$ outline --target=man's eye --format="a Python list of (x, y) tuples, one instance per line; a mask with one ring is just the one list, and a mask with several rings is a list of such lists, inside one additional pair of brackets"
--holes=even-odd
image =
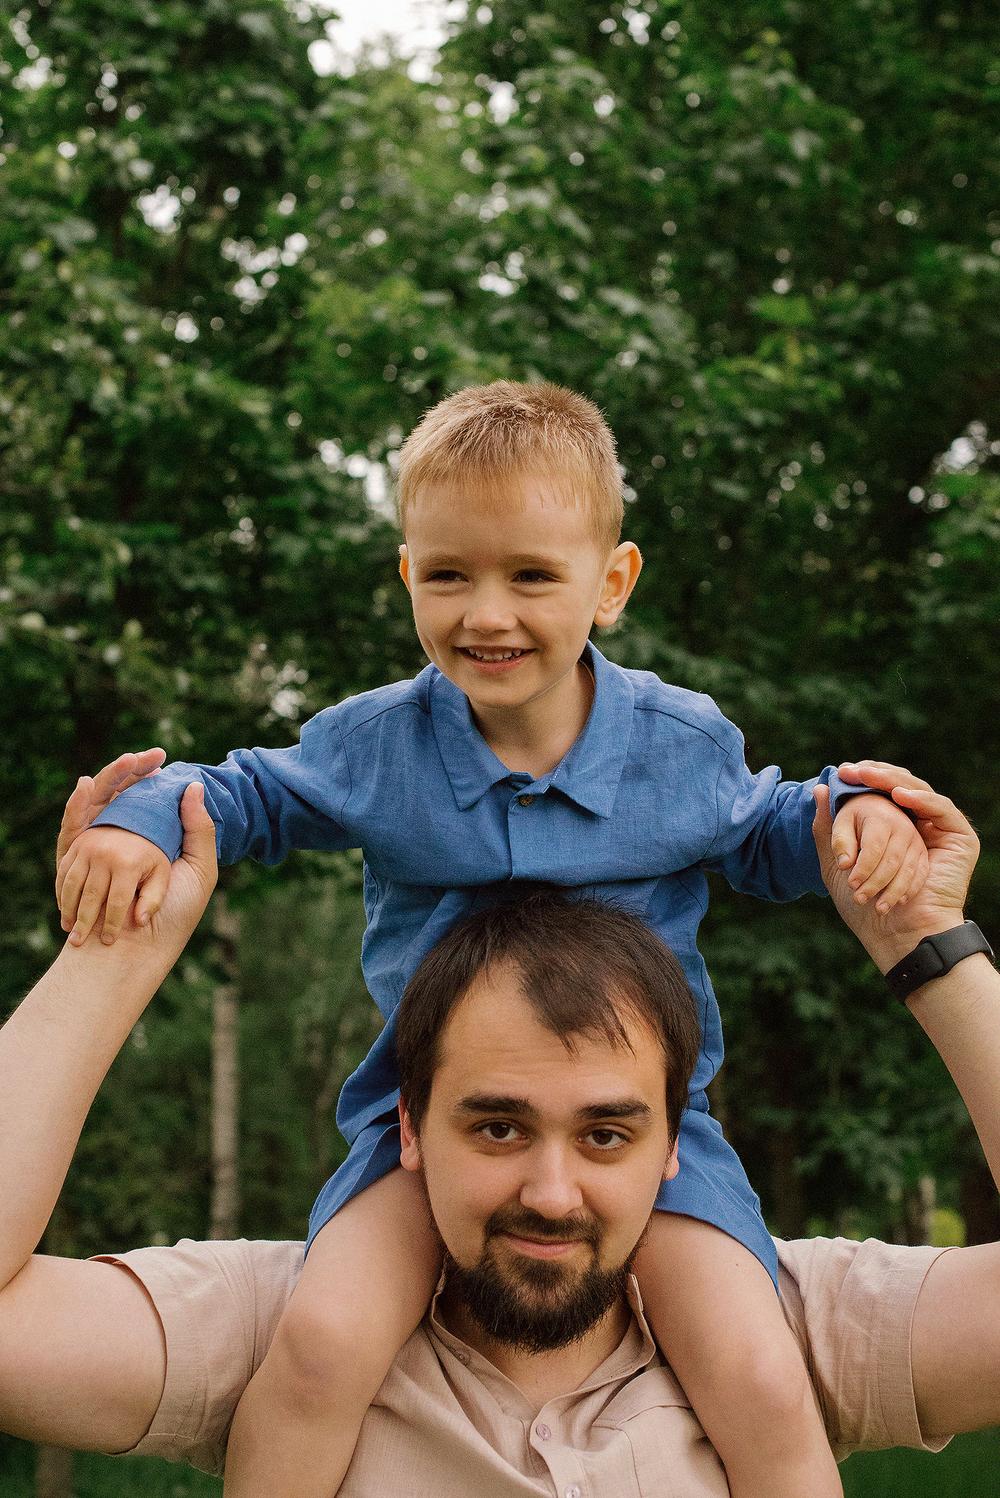
[(626, 1137), (616, 1130), (608, 1128), (599, 1128), (591, 1131), (586, 1137), (593, 1147), (602, 1152), (608, 1152), (626, 1143)]
[(508, 1123), (497, 1121), (492, 1121), (479, 1126), (477, 1132), (491, 1142), (500, 1143), (507, 1143), (518, 1137), (518, 1132), (514, 1126)]

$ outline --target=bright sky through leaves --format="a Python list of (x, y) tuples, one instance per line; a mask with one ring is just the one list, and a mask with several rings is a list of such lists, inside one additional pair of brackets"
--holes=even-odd
[(338, 0), (327, 28), (329, 41), (316, 43), (310, 48), (310, 60), (319, 75), (352, 71), (351, 60), (364, 45), (376, 47), (387, 36), (401, 53), (414, 59), (410, 72), (423, 73), (425, 60), (440, 44), (444, 37), (444, 21), (453, 9), (464, 14), (465, 4), (449, 5), (447, 0)]

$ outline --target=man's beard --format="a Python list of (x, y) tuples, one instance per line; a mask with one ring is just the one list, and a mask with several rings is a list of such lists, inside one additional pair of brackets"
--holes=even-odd
[[(500, 1343), (533, 1354), (556, 1350), (576, 1341), (595, 1326), (617, 1302), (622, 1301), (638, 1244), (624, 1264), (606, 1269), (599, 1264), (600, 1227), (571, 1219), (558, 1222), (524, 1211), (499, 1209), (485, 1224), (485, 1246), (478, 1262), (470, 1268), (461, 1267), (445, 1252), (445, 1266), (448, 1288), (488, 1336)], [(578, 1240), (590, 1247), (590, 1262), (582, 1272), (559, 1261), (517, 1256), (516, 1268), (500, 1262), (496, 1252), (498, 1236), (507, 1233), (545, 1241)]]

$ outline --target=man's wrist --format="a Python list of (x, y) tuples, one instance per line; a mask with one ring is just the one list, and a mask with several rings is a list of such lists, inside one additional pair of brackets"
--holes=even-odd
[(932, 982), (944, 978), (963, 962), (972, 957), (982, 955), (992, 962), (994, 958), (993, 951), (983, 933), (975, 922), (966, 919), (961, 925), (922, 939), (914, 949), (885, 974), (887, 985), (896, 998), (903, 1002)]
[(122, 995), (127, 997), (144, 992), (148, 998), (157, 990), (173, 967), (187, 943), (187, 938), (168, 939), (144, 929), (123, 935), (111, 946), (104, 945), (95, 933), (82, 946), (75, 947), (66, 942), (57, 959), (57, 964), (74, 982), (87, 984), (109, 995)]
[(903, 933), (881, 934), (866, 944), (870, 955), (884, 976), (912, 953), (921, 941), (964, 925), (965, 917), (962, 910), (943, 914), (939, 920), (932, 920), (921, 924), (919, 929)]

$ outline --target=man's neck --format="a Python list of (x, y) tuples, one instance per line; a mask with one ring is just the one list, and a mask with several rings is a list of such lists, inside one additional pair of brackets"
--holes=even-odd
[(497, 1341), (484, 1332), (457, 1297), (450, 1296), (446, 1285), (438, 1304), (438, 1313), (448, 1330), (486, 1358), (540, 1408), (554, 1398), (579, 1388), (600, 1365), (617, 1349), (626, 1333), (632, 1313), (623, 1297), (584, 1336), (561, 1348), (545, 1353), (531, 1353)]

